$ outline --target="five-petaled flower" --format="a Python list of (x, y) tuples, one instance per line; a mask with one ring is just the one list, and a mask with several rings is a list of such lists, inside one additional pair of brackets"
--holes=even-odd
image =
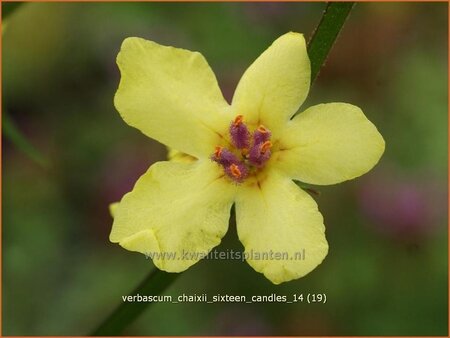
[[(190, 161), (165, 161), (154, 163), (137, 182), (133, 190), (125, 195), (114, 210), (114, 220), (110, 240), (129, 250), (151, 255), (157, 268), (170, 272), (182, 272), (204, 256), (192, 255), (187, 259), (175, 259), (169, 252), (180, 255), (184, 252), (208, 252), (220, 243), (227, 230), (231, 206), (235, 204), (237, 231), (240, 240), (248, 253), (281, 252), (284, 259), (255, 259), (253, 254), (246, 259), (252, 267), (276, 284), (304, 276), (322, 262), (328, 251), (323, 219), (312, 197), (296, 185), (293, 180), (318, 185), (329, 185), (352, 179), (369, 171), (379, 160), (384, 150), (384, 140), (375, 127), (358, 107), (344, 103), (316, 104), (293, 117), (308, 94), (310, 83), (310, 64), (303, 35), (291, 32), (277, 39), (245, 72), (238, 85), (230, 106), (224, 99), (213, 72), (201, 53), (165, 46), (139, 38), (126, 38), (116, 59), (122, 76), (115, 98), (115, 106), (125, 121), (148, 136), (182, 153), (190, 155)], [(304, 259), (294, 259), (295, 253), (305, 251)]]

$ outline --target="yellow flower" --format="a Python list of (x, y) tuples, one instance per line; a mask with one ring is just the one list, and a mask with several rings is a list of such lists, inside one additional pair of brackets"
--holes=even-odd
[[(109, 239), (128, 250), (140, 252), (150, 256), (158, 268), (170, 272), (181, 272), (193, 265), (218, 244), (227, 231), (231, 206), (235, 204), (238, 236), (245, 248), (248, 264), (276, 284), (304, 276), (322, 262), (328, 251), (323, 219), (312, 197), (296, 185), (293, 180), (318, 185), (329, 185), (352, 179), (369, 171), (379, 160), (384, 150), (384, 140), (375, 127), (358, 107), (344, 103), (332, 103), (313, 106), (292, 118), (308, 94), (310, 82), (310, 64), (303, 35), (291, 32), (280, 37), (247, 69), (237, 87), (231, 105), (224, 100), (213, 72), (201, 53), (160, 45), (154, 42), (132, 37), (124, 40), (117, 60), (122, 77), (115, 98), (115, 106), (125, 121), (148, 136), (182, 153), (191, 155), (186, 160), (157, 162), (138, 180), (133, 190), (125, 195), (114, 209), (114, 222)], [(302, 259), (298, 259), (298, 252), (304, 252)]]

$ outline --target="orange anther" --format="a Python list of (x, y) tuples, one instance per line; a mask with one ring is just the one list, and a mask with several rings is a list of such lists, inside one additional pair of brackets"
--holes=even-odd
[(240, 115), (236, 116), (236, 117), (233, 123), (234, 123), (235, 127), (236, 126), (240, 125), (243, 121), (243, 116), (241, 115)]
[(269, 141), (265, 141), (261, 146), (260, 151), (262, 154), (266, 152), (272, 147), (272, 143)]
[(263, 125), (260, 125), (257, 129), (259, 132), (265, 134), (269, 132)]
[(241, 176), (241, 171), (238, 166), (239, 165), (233, 164), (231, 164), (230, 167), (230, 171), (232, 175), (236, 178), (240, 178)]
[(220, 158), (221, 156), (222, 150), (223, 148), (219, 146), (216, 146), (215, 150), (214, 155), (216, 158)]

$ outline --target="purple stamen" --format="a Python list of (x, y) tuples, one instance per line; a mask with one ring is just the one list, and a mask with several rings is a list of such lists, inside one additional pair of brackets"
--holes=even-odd
[(243, 116), (239, 114), (231, 124), (229, 130), (229, 131), (233, 145), (238, 149), (241, 149), (248, 148), (250, 143), (250, 132), (249, 132), (247, 127), (243, 122)]
[(218, 145), (210, 158), (221, 166), (226, 176), (236, 183), (241, 183), (252, 173), (261, 169), (270, 158), (272, 145), (270, 139), (272, 133), (261, 124), (251, 135), (246, 125), (243, 122), (243, 115), (238, 115), (231, 124), (229, 128), (229, 132), (231, 137), (231, 148), (225, 148)]
[(271, 134), (271, 132), (262, 125), (260, 125), (255, 131), (253, 134), (253, 144), (261, 144), (269, 140), (270, 140)]
[(248, 175), (248, 169), (243, 163), (239, 162), (238, 163), (234, 163), (229, 166), (225, 168), (225, 172), (231, 179), (237, 183), (241, 183)]
[(254, 144), (250, 150), (248, 158), (249, 162), (253, 165), (257, 167), (262, 167), (265, 163), (270, 157), (271, 153), (270, 149), (272, 145), (270, 141), (266, 141), (266, 142), (258, 144)]
[(212, 160), (216, 162), (225, 167), (230, 165), (231, 164), (239, 162), (239, 159), (232, 152), (225, 148), (220, 147), (216, 147), (216, 149), (214, 153), (211, 157)]

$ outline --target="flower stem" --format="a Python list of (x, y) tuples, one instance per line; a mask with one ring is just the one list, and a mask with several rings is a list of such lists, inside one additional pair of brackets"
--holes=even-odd
[(21, 132), (17, 127), (7, 112), (3, 110), (2, 119), (2, 131), (5, 138), (9, 140), (13, 145), (29, 158), (39, 165), (43, 168), (48, 168), (49, 164), (47, 160), (29, 141)]
[(326, 7), (320, 21), (308, 43), (308, 53), (311, 63), (311, 82), (312, 84), (318, 75), (321, 68), (325, 62), (329, 53), (343, 26), (345, 21), (354, 5), (354, 2), (329, 2)]
[[(94, 336), (99, 336), (118, 335), (145, 310), (150, 303), (144, 302), (122, 302), (91, 335)], [(156, 269), (151, 272), (133, 292), (129, 294), (131, 296), (139, 294), (140, 295), (157, 295), (162, 293), (180, 274), (178, 273), (169, 273)]]

